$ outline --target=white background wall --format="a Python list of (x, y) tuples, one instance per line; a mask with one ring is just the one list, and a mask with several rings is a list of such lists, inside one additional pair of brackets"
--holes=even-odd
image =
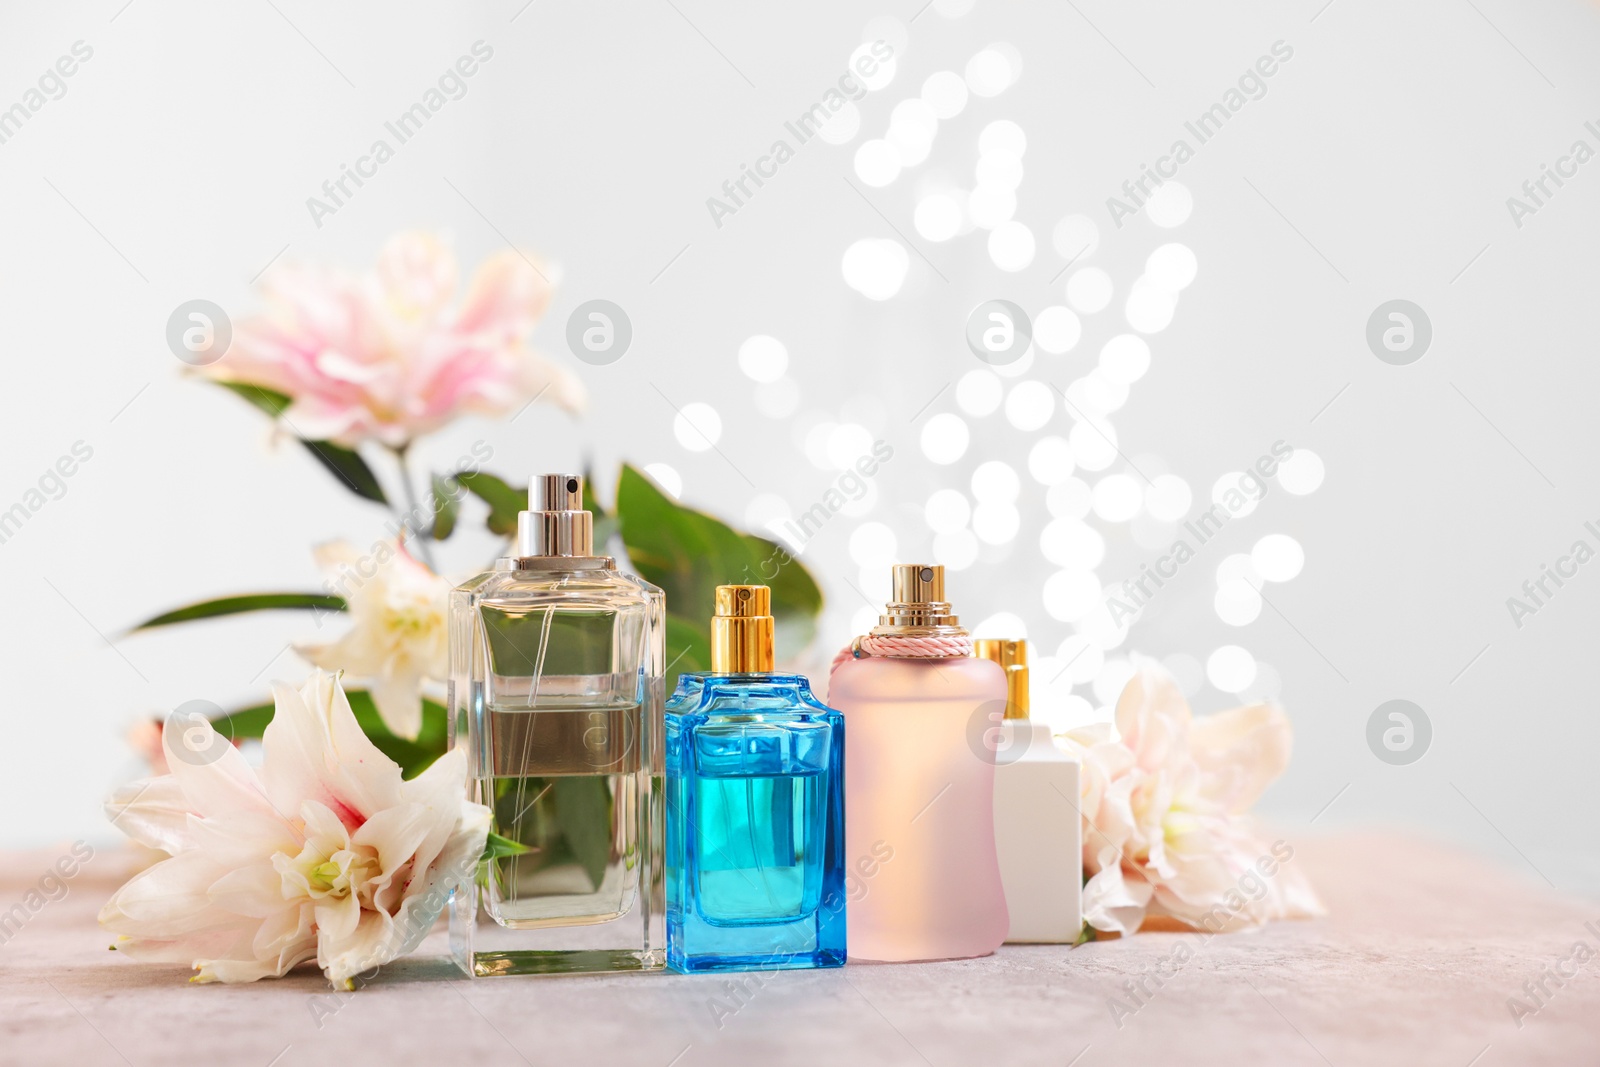
[[(443, 469), (482, 437), (508, 477), (580, 464), (667, 463), (683, 476), (683, 499), (741, 522), (760, 493), (804, 510), (838, 474), (808, 458), (804, 442), (818, 424), (856, 424), (895, 447), (866, 512), (833, 520), (804, 554), (831, 598), (817, 665), (844, 639), (883, 568), (852, 561), (849, 537), (865, 521), (892, 526), (903, 559), (933, 552), (922, 504), (940, 486), (969, 490), (978, 463), (1002, 459), (1022, 474), (1018, 533), (951, 577), (951, 594), (971, 622), (1013, 612), (1045, 658), (1073, 631), (1044, 608), (1046, 492), (1026, 471), (1029, 448), (1074, 422), (1058, 400), (1048, 427), (1021, 433), (1000, 413), (971, 418), (972, 447), (950, 466), (923, 456), (920, 428), (938, 412), (959, 412), (953, 383), (978, 365), (962, 339), (967, 311), (996, 296), (1036, 313), (1063, 300), (1065, 259), (1049, 243), (1058, 220), (1082, 212), (1101, 227), (1091, 263), (1110, 272), (1117, 295), (1066, 355), (1039, 354), (1020, 378), (1066, 386), (1091, 370), (1151, 249), (1181, 240), (1200, 262), (1168, 328), (1150, 336), (1153, 365), (1112, 419), (1125, 453), (1148, 473), (1175, 472), (1200, 496), (1281, 439), (1322, 457), (1326, 481), (1307, 497), (1277, 491), (1205, 549), (1110, 655), (1193, 656), (1238, 643), (1268, 667), (1253, 688), (1283, 701), (1297, 728), (1295, 764), (1261, 806), (1297, 832), (1397, 823), (1454, 839), (1567, 890), (1600, 889), (1593, 764), (1600, 728), (1591, 678), (1600, 564), (1590, 564), (1519, 630), (1504, 603), (1599, 518), (1593, 321), (1600, 162), (1591, 163), (1518, 229), (1505, 202), (1600, 120), (1597, 9), (1576, 0), (1055, 5), (984, 3), (954, 19), (944, 5), (650, 3), (212, 4), (112, 1), (8, 8), (0, 15), (0, 106), (8, 106), (79, 39), (94, 56), (0, 152), (0, 328), (8, 385), (0, 394), (0, 507), (10, 506), (79, 439), (95, 450), (68, 488), (0, 549), (0, 652), (10, 709), (0, 755), (0, 847), (106, 836), (97, 798), (138, 768), (121, 735), (133, 720), (199, 697), (231, 707), (306, 669), (283, 649), (313, 625), (302, 615), (251, 618), (125, 638), (126, 627), (164, 607), (236, 591), (313, 588), (312, 543), (378, 537), (384, 512), (348, 497), (293, 444), (272, 445), (264, 419), (220, 391), (185, 377), (162, 332), (179, 302), (205, 296), (240, 316), (258, 310), (250, 280), (277, 256), (366, 267), (388, 234), (414, 226), (447, 230), (466, 265), (513, 240), (562, 264), (562, 286), (537, 340), (583, 376), (596, 402), (581, 420), (536, 407), (515, 424), (464, 421), (418, 445), (422, 461)], [(1016, 215), (1039, 240), (1034, 262), (1012, 274), (991, 263), (982, 229), (939, 244), (916, 234), (912, 208), (937, 177), (970, 189), (980, 130), (997, 118), (1017, 121), (1029, 137)], [(894, 81), (861, 101), (862, 129), (848, 145), (808, 144), (737, 216), (715, 227), (704, 203), (836, 80), (874, 15), (900, 51)], [(856, 146), (884, 134), (893, 105), (994, 41), (1012, 45), (1024, 64), (1016, 84), (942, 124), (928, 161), (875, 189), (853, 173)], [(1104, 203), (1280, 39), (1295, 55), (1180, 173), (1196, 205), (1181, 227), (1110, 223)], [(315, 228), (304, 203), (480, 38), (494, 60), (337, 215)], [(1289, 533), (1305, 548), (1305, 567), (1248, 626), (1226, 626), (1213, 610), (1216, 565), (1268, 533)], [(562, 340), (571, 309), (594, 296), (617, 301), (634, 321), (634, 349), (609, 368), (577, 364)], [(1380, 763), (1364, 740), (1372, 709), (1399, 696), (1425, 707), (1435, 732), (1427, 757), (1405, 768)], [(1432, 318), (1433, 347), (1410, 367), (1380, 363), (1363, 340), (1368, 315), (1391, 298), (1415, 300)], [(793, 417), (764, 417), (735, 354), (753, 333), (781, 338), (801, 400)], [(874, 303), (843, 283), (843, 250), (861, 238), (889, 238), (909, 248), (910, 272), (895, 298)], [(681, 447), (664, 395), (720, 412), (723, 454)], [(1099, 575), (1109, 584), (1153, 557), (1122, 524), (1090, 519), (1109, 544)], [(1056, 715), (1102, 706), (1091, 686), (1056, 686), (1036, 698)], [(493, 547), (486, 534), (452, 541), (447, 566), (470, 572)], [(1201, 684), (1195, 707), (1212, 711), (1237, 699)]]

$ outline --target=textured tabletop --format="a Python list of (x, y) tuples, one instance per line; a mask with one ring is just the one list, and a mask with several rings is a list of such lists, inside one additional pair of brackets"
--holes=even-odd
[[(130, 862), (121, 852), (96, 855), (70, 882), (66, 897), (44, 901), (0, 948), (0, 1062), (6, 1065), (329, 1064), (587, 1064), (692, 1067), (705, 1064), (1066, 1065), (1136, 1064), (1411, 1065), (1600, 1064), (1600, 938), (1600, 903), (1558, 895), (1534, 878), (1443, 847), (1399, 837), (1348, 835), (1301, 841), (1296, 855), (1329, 906), (1329, 918), (1217, 938), (1157, 932), (1075, 948), (1008, 946), (988, 959), (924, 965), (852, 965), (841, 971), (777, 974), (734, 987), (731, 976), (639, 976), (466, 980), (438, 956), (398, 961), (357, 994), (333, 994), (315, 970), (247, 987), (191, 986), (180, 969), (133, 964), (110, 953), (93, 916)], [(0, 912), (30, 898), (56, 853), (0, 855)], [(1519, 1025), (1507, 1001), (1514, 996), (1526, 1006)], [(442, 951), (442, 935), (435, 934), (423, 951)]]

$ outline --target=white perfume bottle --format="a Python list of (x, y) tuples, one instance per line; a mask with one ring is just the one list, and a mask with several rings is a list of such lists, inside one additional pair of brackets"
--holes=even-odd
[(999, 663), (1007, 673), (1007, 699), (1003, 718), (993, 725), (996, 755), (995, 840), (1009, 918), (1008, 943), (1075, 943), (1082, 929), (1082, 855), (1079, 762), (1055, 744), (1049, 726), (1029, 718), (1029, 681), (1025, 640), (986, 639), (974, 641), (974, 655)]

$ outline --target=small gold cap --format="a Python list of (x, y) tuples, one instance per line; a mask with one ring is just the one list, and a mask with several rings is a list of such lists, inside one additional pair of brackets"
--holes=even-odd
[(711, 670), (715, 673), (768, 673), (774, 670), (774, 619), (771, 613), (770, 588), (760, 585), (721, 585), (716, 588), (714, 615), (711, 621)]
[(912, 603), (935, 603), (944, 601), (944, 569), (942, 565), (913, 564), (895, 564), (892, 569), (892, 597), (895, 602)]
[(1024, 719), (1028, 717), (1030, 708), (1029, 695), (1029, 678), (1026, 639), (1015, 639), (980, 638), (974, 641), (974, 656), (996, 662), (1005, 669), (1007, 682), (1007, 705), (1004, 717), (1008, 719)]

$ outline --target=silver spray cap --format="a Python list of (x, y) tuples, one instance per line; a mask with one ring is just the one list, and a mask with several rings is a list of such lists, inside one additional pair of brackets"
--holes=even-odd
[(518, 515), (518, 555), (522, 557), (593, 557), (593, 515), (583, 508), (583, 480), (579, 475), (547, 474), (532, 477), (530, 484), (530, 509)]

